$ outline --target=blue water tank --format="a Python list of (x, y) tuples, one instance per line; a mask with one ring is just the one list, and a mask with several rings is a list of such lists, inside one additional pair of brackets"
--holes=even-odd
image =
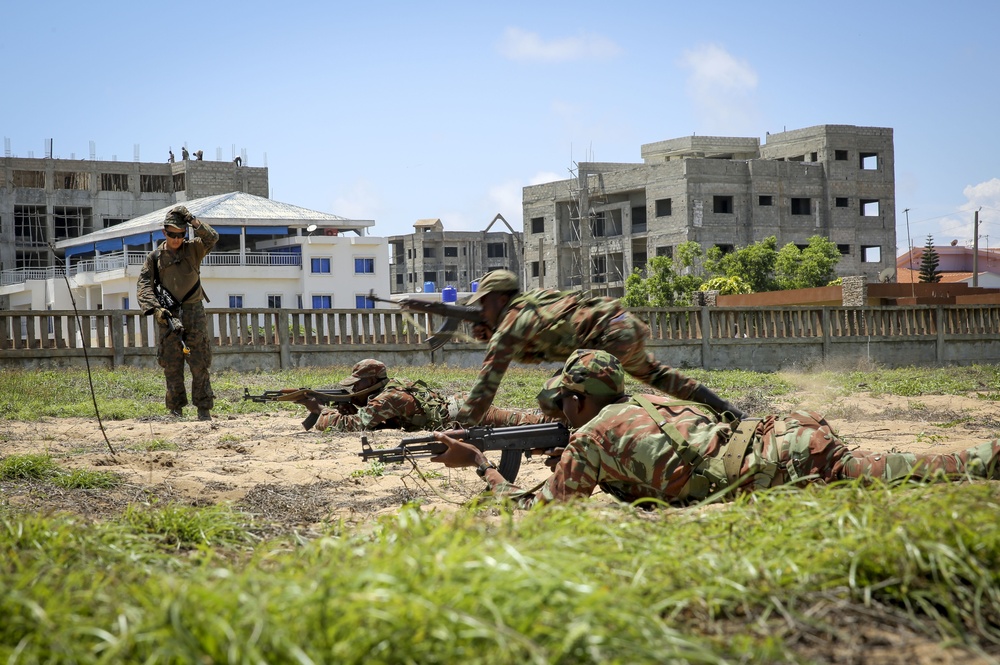
[(473, 293), (477, 292), (478, 288), (478, 281), (474, 281), (472, 282), (471, 283), (471, 290)]
[(452, 286), (448, 285), (442, 289), (442, 302), (449, 303), (457, 303), (457, 290)]
[(424, 282), (424, 287), (423, 289), (424, 293), (433, 293), (436, 291), (436, 287), (435, 283), (431, 281), (426, 281), (428, 282)]

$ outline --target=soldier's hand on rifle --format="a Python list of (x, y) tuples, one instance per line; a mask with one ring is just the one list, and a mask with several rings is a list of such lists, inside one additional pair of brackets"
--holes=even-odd
[(431, 462), (441, 463), (450, 468), (475, 467), (487, 463), (487, 458), (478, 448), (468, 443), (452, 438), (441, 432), (434, 432), (433, 436), (435, 440), (446, 445), (448, 450), (440, 454), (430, 458)]
[(555, 447), (557, 448), (541, 449), (532, 449), (532, 455), (544, 456), (543, 461), (550, 471), (554, 471), (561, 457), (565, 447)]
[[(322, 413), (322, 407), (315, 397), (305, 395), (295, 401), (295, 403), (305, 406), (309, 412), (317, 415)], [(300, 389), (286, 388), (280, 390), (281, 393), (288, 394), (300, 392)]]
[(475, 339), (482, 342), (486, 342), (489, 341), (493, 332), (486, 324), (480, 323), (472, 326), (472, 334)]
[(154, 311), (154, 318), (159, 324), (164, 325), (168, 325), (170, 317), (170, 311), (164, 308), (156, 308)]

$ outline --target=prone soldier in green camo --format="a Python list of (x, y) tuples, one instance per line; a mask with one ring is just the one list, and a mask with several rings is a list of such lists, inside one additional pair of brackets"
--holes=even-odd
[[(183, 408), (188, 402), (184, 379), (184, 362), (189, 364), (192, 377), (192, 402), (197, 407), (199, 420), (210, 421), (214, 400), (209, 371), (212, 358), (203, 301), (208, 299), (200, 282), (200, 263), (218, 242), (219, 234), (209, 225), (191, 214), (185, 206), (174, 206), (167, 214), (163, 225), (164, 241), (147, 256), (137, 283), (137, 298), (143, 313), (154, 316), (158, 324), (157, 362), (164, 370), (166, 386), (165, 404), (172, 415), (181, 416)], [(194, 239), (187, 239), (187, 226), (194, 229)], [(178, 330), (177, 319), (182, 323), (182, 330)]]
[(648, 326), (625, 309), (616, 298), (588, 297), (578, 292), (563, 292), (544, 288), (520, 293), (517, 276), (508, 270), (496, 270), (488, 273), (480, 280), (477, 291), (465, 304), (481, 303), (483, 323), (474, 328), (477, 337), (490, 339), (483, 365), (458, 420), (475, 424), (484, 416), (510, 363), (514, 361), (527, 363), (562, 362), (578, 348), (602, 349), (618, 358), (626, 371), (637, 379), (671, 395), (703, 404), (728, 419), (742, 419), (745, 413), (695, 380), (658, 361), (645, 347), (645, 340), (651, 335)]
[[(457, 418), (465, 399), (464, 392), (446, 398), (419, 381), (414, 382), (404, 379), (388, 379), (386, 365), (374, 359), (359, 361), (352, 369), (352, 374), (339, 383), (358, 396), (351, 401), (354, 408), (322, 407), (314, 398), (306, 397), (297, 401), (311, 412), (320, 415), (315, 429), (353, 432), (380, 429), (402, 429), (406, 431), (421, 431), (441, 429), (456, 429), (463, 426)], [(550, 418), (537, 414), (513, 410), (500, 409), (490, 406), (482, 423), (498, 427), (551, 422)]]
[(826, 482), (857, 478), (879, 479), (886, 482), (967, 478), (1000, 479), (1000, 439), (951, 454), (878, 453), (848, 449), (821, 415), (807, 410), (735, 423), (725, 422), (701, 405), (653, 395), (624, 395), (624, 371), (619, 361), (605, 351), (579, 350), (569, 357), (560, 376), (550, 379), (545, 388), (557, 388), (562, 412), (575, 428), (565, 449), (552, 450), (549, 464), (555, 470), (536, 493), (525, 493), (508, 484), (479, 449), (439, 433), (433, 435), (449, 449), (432, 459), (451, 467), (474, 466), (496, 494), (512, 494), (523, 506), (589, 496), (598, 487), (626, 502), (650, 499), (676, 504), (728, 498), (738, 494), (789, 483)]

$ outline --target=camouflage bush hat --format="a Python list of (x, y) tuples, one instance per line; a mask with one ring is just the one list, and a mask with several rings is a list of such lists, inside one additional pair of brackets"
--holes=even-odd
[(467, 306), (473, 304), (487, 294), (497, 292), (501, 293), (506, 292), (514, 292), (519, 291), (519, 284), (517, 276), (512, 272), (508, 270), (494, 270), (485, 274), (478, 282), (477, 290), (465, 303)]
[(387, 378), (387, 370), (385, 365), (381, 362), (374, 359), (364, 359), (353, 366), (351, 376), (344, 379), (339, 384), (343, 386), (351, 386), (363, 379), (368, 378), (383, 379)]
[(618, 359), (606, 351), (596, 350), (576, 350), (569, 357), (564, 365), (561, 375), (551, 378), (546, 382), (544, 390), (550, 390), (557, 387), (561, 389), (593, 396), (615, 396), (624, 394), (624, 371)]
[(163, 227), (170, 227), (184, 230), (188, 226), (182, 211), (186, 211), (187, 209), (181, 206), (175, 206), (169, 210), (163, 223)]

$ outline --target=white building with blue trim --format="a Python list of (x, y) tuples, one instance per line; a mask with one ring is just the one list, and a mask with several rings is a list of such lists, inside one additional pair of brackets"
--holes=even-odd
[[(386, 238), (366, 235), (374, 220), (353, 220), (282, 203), (239, 191), (183, 202), (194, 215), (210, 224), (221, 235), (218, 244), (202, 263), (201, 281), (210, 299), (207, 308), (353, 309), (372, 306), (364, 297), (371, 291), (389, 294), (389, 252)], [(0, 277), (0, 295), (8, 296), (11, 310), (71, 309), (70, 289), (78, 309), (136, 309), (136, 283), (146, 255), (163, 240), (162, 224), (169, 206), (102, 230), (56, 242), (53, 248), (64, 256), (61, 267), (6, 269)]]

